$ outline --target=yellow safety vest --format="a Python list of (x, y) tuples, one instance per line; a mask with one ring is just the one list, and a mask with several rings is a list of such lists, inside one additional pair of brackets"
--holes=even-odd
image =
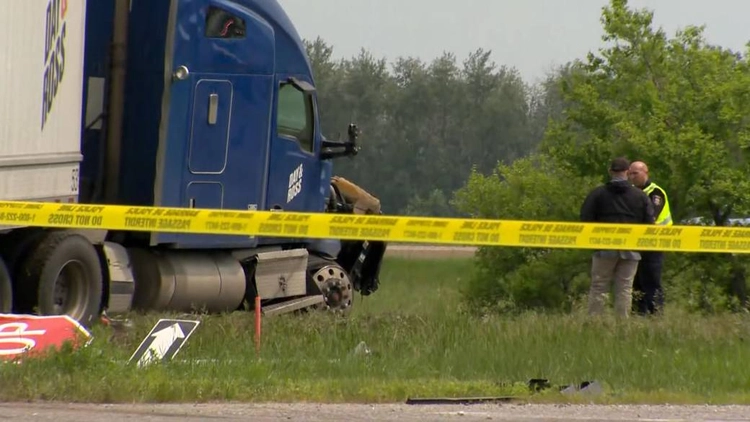
[(656, 218), (655, 224), (660, 225), (665, 225), (670, 226), (673, 224), (666, 191), (662, 188), (652, 182), (642, 190), (648, 195), (656, 189), (659, 188), (664, 195), (664, 200), (665, 202), (661, 212)]

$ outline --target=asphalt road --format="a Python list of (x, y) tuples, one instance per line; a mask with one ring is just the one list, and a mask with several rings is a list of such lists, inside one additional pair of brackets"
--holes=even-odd
[(339, 421), (412, 421), (416, 422), (437, 421), (522, 421), (526, 422), (549, 421), (567, 421), (669, 422), (686, 421), (709, 422), (730, 422), (750, 421), (750, 406), (603, 406), (503, 404), (485, 405), (405, 405), (401, 404), (371, 405), (338, 404), (334, 405), (310, 404), (143, 404), (108, 405), (51, 403), (0, 403), (0, 420), (48, 421), (63, 422), (89, 422), (105, 420), (109, 422), (138, 420), (147, 421), (248, 421), (259, 422), (282, 421), (324, 422)]

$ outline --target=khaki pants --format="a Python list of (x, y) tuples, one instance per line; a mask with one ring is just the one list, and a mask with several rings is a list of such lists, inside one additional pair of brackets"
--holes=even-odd
[(594, 315), (601, 315), (604, 311), (604, 306), (606, 298), (610, 291), (612, 283), (614, 284), (615, 313), (617, 317), (628, 318), (632, 305), (632, 291), (633, 281), (640, 261), (624, 259), (617, 257), (604, 257), (594, 256), (592, 261), (591, 274), (592, 280), (589, 297), (589, 314)]

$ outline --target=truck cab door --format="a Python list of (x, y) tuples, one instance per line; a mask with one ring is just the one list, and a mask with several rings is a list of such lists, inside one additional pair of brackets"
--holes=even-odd
[(322, 212), (327, 192), (321, 192), (322, 186), (329, 186), (321, 180), (325, 173), (320, 158), (320, 133), (315, 90), (308, 75), (279, 75), (276, 84), (276, 98), (273, 107), (273, 117), (268, 190), (267, 204), (267, 208), (291, 211)]
[[(166, 60), (171, 73), (171, 81), (165, 88), (164, 111), (157, 163), (157, 175), (155, 187), (156, 206), (244, 210), (261, 208), (266, 194), (271, 114), (274, 89), (275, 35), (272, 27), (252, 12), (232, 2), (221, 0), (172, 1), (171, 21)], [(161, 233), (153, 235), (151, 244), (169, 243), (179, 247), (253, 247), (255, 240), (247, 236), (194, 235)]]

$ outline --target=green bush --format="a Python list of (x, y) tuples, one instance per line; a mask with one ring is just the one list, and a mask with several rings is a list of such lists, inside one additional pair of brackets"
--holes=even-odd
[[(477, 255), (476, 265), (472, 277), (462, 291), (464, 299), (471, 309), (481, 312), (519, 312), (527, 310), (566, 312), (585, 299), (590, 280), (589, 270), (592, 250), (580, 250), (498, 247), (481, 247)], [(540, 154), (515, 161), (512, 165), (501, 165), (488, 177), (473, 171), (465, 187), (456, 192), (453, 205), (460, 212), (479, 218), (520, 220), (577, 221), (581, 202), (590, 188), (607, 179), (583, 178), (574, 174), (545, 155)], [(668, 308), (678, 307), (691, 312), (714, 313), (745, 311), (748, 307), (746, 276), (749, 258), (744, 255), (679, 253), (666, 253), (663, 281)]]
[[(569, 310), (587, 289), (591, 251), (574, 250), (503, 247), (482, 247), (478, 253), (475, 274), (462, 293), (473, 309), (509, 312), (527, 310)], [(499, 165), (492, 175), (487, 176), (473, 172), (464, 188), (457, 191), (453, 204), (459, 211), (480, 218), (512, 220), (550, 220), (563, 221), (578, 220), (581, 199), (586, 192), (597, 181), (573, 176), (543, 155), (535, 155), (530, 157), (518, 160), (511, 165)]]
[(727, 254), (689, 254), (667, 253), (665, 257), (665, 266), (663, 277), (667, 303), (671, 306), (678, 306), (689, 312), (712, 313), (747, 311), (747, 291), (745, 277), (747, 270), (747, 256), (734, 256)]

